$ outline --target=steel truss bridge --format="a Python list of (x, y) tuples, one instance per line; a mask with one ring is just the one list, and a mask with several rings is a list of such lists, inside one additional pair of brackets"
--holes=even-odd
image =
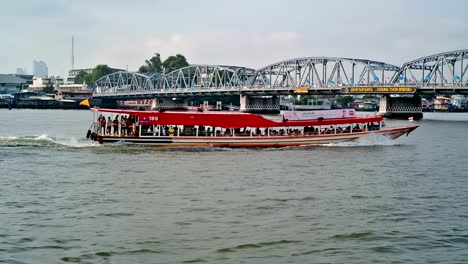
[(468, 94), (468, 49), (436, 54), (405, 63), (401, 67), (383, 62), (362, 59), (327, 57), (308, 57), (286, 60), (266, 66), (257, 70), (245, 67), (218, 65), (191, 65), (166, 74), (144, 74), (124, 71), (113, 73), (103, 77), (96, 81), (92, 98), (118, 100), (147, 99), (159, 97), (187, 97), (217, 95), (287, 95), (299, 92), (313, 94), (369, 93), (408, 93), (408, 89), (399, 91), (392, 87), (409, 87), (412, 93), (416, 92), (425, 93), (455, 93)]

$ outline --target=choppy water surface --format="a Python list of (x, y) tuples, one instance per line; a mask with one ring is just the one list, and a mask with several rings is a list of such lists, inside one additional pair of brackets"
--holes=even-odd
[[(22, 110), (0, 110), (0, 255), (0, 262), (15, 263), (255, 263), (467, 263), (468, 257), (468, 114), (427, 114), (419, 129), (395, 142), (382, 138), (369, 138), (354, 144), (259, 150), (242, 149), (238, 150), (202, 148), (170, 149), (121, 145), (98, 146), (83, 139), (93, 114), (86, 111)], [(386, 121), (390, 125), (408, 123), (404, 121)]]

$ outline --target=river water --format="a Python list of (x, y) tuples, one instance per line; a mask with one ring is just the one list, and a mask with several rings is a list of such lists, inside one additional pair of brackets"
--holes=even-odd
[[(84, 136), (93, 114), (87, 111), (33, 110), (8, 110), (0, 109), (0, 262), (9, 263), (250, 263), (468, 263), (468, 114), (449, 114), (427, 113), (416, 131), (393, 142), (383, 138), (368, 138), (356, 143), (309, 147), (273, 149), (228, 149), (194, 148), (178, 149), (128, 146), (122, 145), (100, 146), (85, 140)], [(409, 122), (387, 120), (388, 126)]]

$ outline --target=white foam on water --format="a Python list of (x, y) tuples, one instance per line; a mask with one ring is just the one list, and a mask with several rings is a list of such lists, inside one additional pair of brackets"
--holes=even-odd
[(0, 141), (25, 141), (23, 142), (30, 141), (53, 141), (54, 139), (49, 137), (47, 134), (41, 134), (43, 135), (35, 136), (0, 136)]
[(62, 138), (54, 140), (55, 143), (68, 147), (78, 148), (89, 147), (94, 147), (101, 146), (98, 142), (87, 139), (83, 140), (84, 139), (79, 139), (72, 137), (68, 138)]
[(18, 139), (18, 137), (10, 136), (0, 136), (0, 141), (5, 141), (14, 140)]
[(38, 136), (37, 135), (33, 136), (0, 136), (0, 145), (5, 145), (14, 146), (16, 145), (21, 146), (30, 145), (39, 146), (43, 145), (46, 146), (57, 145), (61, 146), (78, 148), (83, 147), (87, 147), (98, 146), (98, 143), (90, 140), (82, 140), (71, 137), (69, 138), (55, 138), (51, 137), (46, 134), (42, 134)]
[(43, 140), (50, 141), (54, 141), (54, 139), (50, 137), (46, 134), (41, 134), (41, 135), (36, 137), (35, 140)]
[(374, 134), (372, 133), (365, 136), (361, 137), (354, 141), (350, 141), (334, 143), (326, 144), (322, 146), (333, 147), (358, 147), (379, 146), (391, 146), (400, 145), (395, 141), (388, 137), (381, 134)]
[(0, 146), (29, 146), (27, 145), (34, 146), (49, 146), (55, 144), (53, 139), (47, 136), (46, 134), (41, 134), (43, 135), (35, 136), (0, 136)]

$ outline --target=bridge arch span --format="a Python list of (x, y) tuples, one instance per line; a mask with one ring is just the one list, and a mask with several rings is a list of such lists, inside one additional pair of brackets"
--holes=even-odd
[(96, 81), (93, 93), (97, 95), (115, 94), (135, 92), (156, 89), (150, 76), (141, 73), (122, 71), (118, 71), (120, 72), (115, 72), (102, 77)]
[(248, 68), (237, 66), (213, 65), (189, 65), (189, 66), (176, 70), (164, 75), (162, 86), (166, 89), (193, 88), (197, 89), (216, 88), (234, 88), (248, 85), (249, 80), (254, 76), (256, 70)]
[(468, 86), (468, 78), (467, 74), (468, 64), (468, 49), (460, 50), (445, 52), (423, 57), (404, 63), (392, 80), (392, 83), (399, 83), (412, 85), (429, 86)]
[(146, 74), (122, 71), (109, 74), (99, 79), (95, 82), (94, 95), (99, 96), (139, 93), (146, 94), (169, 91), (173, 91), (176, 89), (196, 89), (200, 90), (213, 89), (229, 89), (238, 88), (250, 85), (252, 79), (255, 74), (255, 70), (247, 67), (219, 65), (189, 65), (189, 66), (176, 70), (166, 74), (160, 73), (154, 73)]
[(370, 85), (380, 85), (389, 84), (393, 76), (400, 68), (394, 65), (382, 62), (370, 60), (349, 58), (327, 57), (305, 57), (281, 61), (258, 69), (253, 80), (253, 86), (260, 88), (289, 87), (310, 87), (345, 86)]

